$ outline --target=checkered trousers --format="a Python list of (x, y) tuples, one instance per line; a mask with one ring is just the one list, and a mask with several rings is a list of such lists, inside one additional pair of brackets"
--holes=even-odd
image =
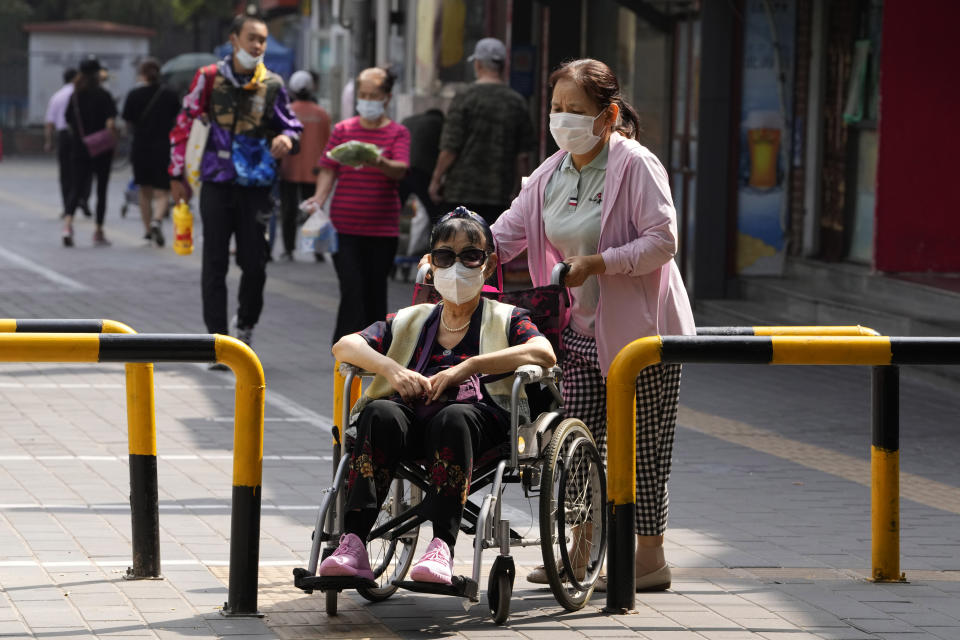
[[(637, 439), (636, 534), (641, 535), (662, 535), (666, 528), (668, 509), (668, 494), (667, 483), (670, 473), (678, 409), (681, 365), (659, 363), (643, 370), (637, 379)], [(567, 327), (562, 336), (564, 351), (561, 363), (563, 374), (562, 392), (566, 415), (582, 420), (591, 431), (604, 461), (607, 453), (606, 396), (605, 380), (600, 372), (595, 339), (578, 334)]]

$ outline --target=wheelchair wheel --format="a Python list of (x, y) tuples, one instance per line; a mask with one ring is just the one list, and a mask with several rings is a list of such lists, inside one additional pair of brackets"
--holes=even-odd
[[(389, 541), (383, 538), (378, 538), (368, 541), (367, 547), (371, 568), (374, 573), (374, 580), (378, 583), (378, 587), (362, 587), (357, 590), (364, 598), (372, 602), (380, 602), (390, 597), (397, 589), (393, 581), (403, 579), (412, 564), (420, 527), (416, 527), (395, 540)], [(378, 527), (412, 507), (420, 503), (422, 496), (422, 490), (408, 481), (394, 480), (389, 494), (382, 507), (373, 529)]]
[(556, 429), (544, 456), (539, 515), (543, 561), (550, 586), (558, 602), (568, 611), (580, 610), (589, 599), (603, 567), (606, 548), (605, 514), (606, 484), (603, 463), (590, 431), (582, 421), (575, 419), (565, 419)]
[(512, 586), (510, 578), (505, 572), (490, 573), (488, 584), (488, 588), (487, 595), (491, 616), (495, 624), (503, 624), (509, 616), (510, 610), (510, 604), (512, 593)]

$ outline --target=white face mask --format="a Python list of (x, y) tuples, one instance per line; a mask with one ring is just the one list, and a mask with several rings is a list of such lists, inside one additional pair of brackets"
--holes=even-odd
[(567, 113), (550, 113), (550, 131), (559, 148), (573, 154), (585, 154), (594, 148), (601, 141), (602, 136), (593, 134), (594, 121), (605, 112), (601, 110), (601, 113), (594, 117), (583, 115)]
[(456, 304), (462, 304), (474, 298), (480, 294), (484, 281), (484, 271), (483, 267), (471, 268), (466, 267), (459, 261), (454, 263), (451, 267), (434, 269), (434, 285), (437, 291), (444, 299)]
[(259, 63), (263, 62), (264, 54), (254, 57), (241, 47), (239, 47), (236, 52), (236, 58), (241, 67), (250, 70), (255, 69)]
[(376, 121), (384, 114), (385, 108), (383, 100), (373, 100), (357, 99), (357, 111), (362, 118), (371, 121)]

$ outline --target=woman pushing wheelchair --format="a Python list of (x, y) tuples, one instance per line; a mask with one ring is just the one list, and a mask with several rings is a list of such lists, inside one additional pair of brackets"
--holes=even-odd
[(373, 579), (365, 542), (386, 498), (398, 463), (405, 459), (425, 459), (432, 483), (423, 500), (424, 510), (432, 524), (434, 537), (423, 556), (411, 569), (408, 577), (415, 581), (451, 585), (453, 552), (469, 490), (475, 456), (507, 442), (510, 422), (511, 375), (520, 365), (554, 366), (556, 359), (552, 346), (531, 321), (526, 310), (481, 297), (483, 282), (495, 271), (498, 260), (489, 226), (479, 216), (461, 207), (440, 219), (431, 234), (430, 262), (441, 303), (409, 306), (360, 332), (342, 337), (332, 348), (336, 358), (376, 374), (351, 414), (351, 427), (356, 429), (347, 478), (343, 534), (338, 548), (319, 565), (318, 575)]

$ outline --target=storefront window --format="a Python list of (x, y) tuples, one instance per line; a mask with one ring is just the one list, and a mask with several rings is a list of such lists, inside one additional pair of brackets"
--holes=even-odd
[(848, 260), (872, 264), (873, 252), (877, 151), (877, 125), (879, 98), (879, 82), (882, 6), (882, 0), (870, 0), (860, 17), (860, 36), (854, 45), (852, 72), (843, 116), (846, 123), (855, 129), (850, 137), (851, 151), (855, 158), (855, 189), (852, 206), (852, 225)]
[(472, 64), (465, 60), (472, 53), (477, 41), (484, 37), (493, 36), (503, 40), (504, 25), (499, 14), (488, 7), (488, 3), (472, 2), (465, 0), (420, 0), (417, 4), (416, 80), (414, 85), (418, 93), (432, 93), (444, 86), (473, 82), (474, 78)]

